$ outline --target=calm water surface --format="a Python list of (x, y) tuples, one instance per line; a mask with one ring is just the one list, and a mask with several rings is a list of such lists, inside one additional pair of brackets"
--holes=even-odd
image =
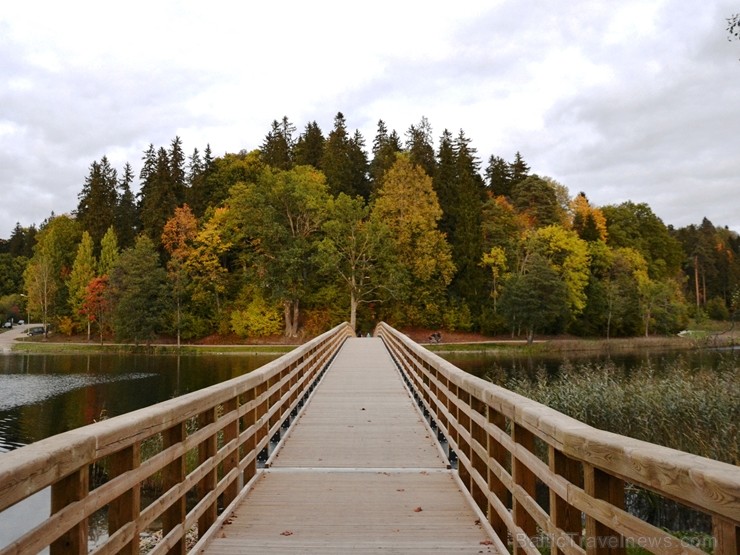
[(141, 408), (245, 374), (277, 357), (269, 354), (217, 355), (127, 355), (105, 354), (83, 355), (44, 355), (10, 354), (0, 357), (0, 452), (4, 452), (65, 431)]

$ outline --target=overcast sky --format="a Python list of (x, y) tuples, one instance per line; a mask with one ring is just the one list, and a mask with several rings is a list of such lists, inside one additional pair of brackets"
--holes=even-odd
[(511, 161), (518, 150), (536, 174), (551, 177), (568, 187), (572, 196), (583, 190), (594, 205), (646, 202), (665, 223), (679, 227), (707, 219), (740, 232), (740, 42), (727, 41), (726, 18), (740, 10), (740, 5), (720, 0), (588, 0), (414, 1), (336, 2), (326, 1), (224, 2), (137, 0), (124, 2), (27, 0), (5, 3), (0, 11), (0, 237), (8, 238), (15, 224), (39, 224), (52, 213), (73, 212), (90, 164), (105, 154), (119, 171), (127, 160), (138, 174), (147, 145), (167, 146), (176, 135), (182, 138), (187, 155), (209, 143), (215, 155), (259, 147), (273, 120), (287, 115), (300, 131), (314, 119), (328, 135), (336, 112), (343, 111), (350, 130), (359, 129), (371, 146), (379, 118), (401, 135), (425, 115), (437, 140), (446, 127), (455, 135), (463, 128), (484, 164), (492, 154)]

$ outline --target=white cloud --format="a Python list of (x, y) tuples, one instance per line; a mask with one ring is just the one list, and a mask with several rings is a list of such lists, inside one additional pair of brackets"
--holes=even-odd
[(53, 210), (58, 213), (73, 210), (90, 163), (105, 155), (120, 169), (127, 160), (138, 173), (142, 152), (149, 144), (166, 145), (179, 134), (188, 152), (210, 143), (216, 155), (259, 146), (272, 120), (287, 115), (300, 130), (313, 119), (328, 133), (337, 110), (344, 113), (351, 129), (359, 128), (371, 146), (379, 118), (401, 134), (426, 115), (437, 138), (446, 127), (455, 134), (462, 128), (485, 161), (492, 153), (510, 159), (520, 150), (534, 171), (557, 179), (573, 192), (584, 190), (595, 203), (647, 202), (665, 222), (682, 226), (708, 216), (715, 224), (740, 229), (736, 205), (740, 114), (735, 99), (740, 77), (740, 44), (726, 41), (725, 18), (738, 10), (725, 0), (695, 3), (672, 0), (635, 0), (613, 4), (579, 1), (557, 5), (536, 1), (396, 2), (381, 0), (369, 7), (331, 1), (263, 3), (134, 0), (117, 6), (78, 0), (65, 3), (42, 1), (8, 4), (0, 15), (0, 237), (7, 237), (17, 220), (23, 225), (41, 222)]

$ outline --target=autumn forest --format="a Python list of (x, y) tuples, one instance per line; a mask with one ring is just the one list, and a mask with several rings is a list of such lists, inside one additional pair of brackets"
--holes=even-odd
[(81, 176), (77, 208), (72, 214), (52, 215), (38, 227), (17, 225), (9, 239), (0, 241), (0, 308), (8, 321), (29, 318), (63, 334), (86, 334), (88, 339), (148, 342), (161, 336), (189, 342), (214, 335), (248, 338), (310, 336), (346, 319), (364, 334), (382, 319), (400, 328), (474, 331), (490, 335), (509, 334), (531, 340), (535, 334), (569, 333), (587, 338), (669, 334), (685, 329), (690, 319), (730, 320), (740, 301), (740, 236), (705, 219), (679, 230), (667, 225), (643, 202), (594, 206), (583, 192), (572, 192), (552, 178), (538, 175), (519, 152), (509, 161), (495, 155), (482, 159), (465, 133), (444, 131), (436, 140), (425, 117), (400, 135), (380, 121), (370, 146), (359, 131), (350, 132), (343, 114), (338, 113), (328, 134), (312, 121), (300, 132), (286, 117), (273, 123), (258, 149), (214, 156), (208, 145), (187, 155), (178, 136), (165, 146), (148, 145), (137, 173), (130, 163), (115, 169), (105, 156), (90, 164), (88, 176)]

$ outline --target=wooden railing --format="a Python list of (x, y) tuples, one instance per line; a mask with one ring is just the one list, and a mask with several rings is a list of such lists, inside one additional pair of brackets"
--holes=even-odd
[(704, 547), (718, 555), (737, 554), (740, 535), (740, 468), (590, 427), (545, 406), (466, 373), (408, 339), (382, 322), (375, 331), (386, 343), (421, 408), (457, 456), (459, 476), (501, 540), (517, 553), (541, 555), (537, 548), (548, 547), (551, 554), (624, 553), (628, 546), (641, 547), (656, 554), (705, 553), (687, 542), (625, 511), (625, 488), (642, 488), (711, 516), (713, 536)]
[(49, 438), (0, 456), (0, 513), (45, 488), (51, 488), (49, 517), (8, 545), (0, 546), (0, 555), (37, 553), (48, 547), (51, 555), (88, 553), (88, 519), (97, 514), (107, 520), (108, 535), (91, 548), (94, 553), (139, 553), (141, 535), (156, 522), (161, 523), (162, 537), (151, 553), (185, 553), (187, 534), (202, 539), (214, 530), (218, 515), (234, 503), (244, 485), (256, 477), (258, 464), (300, 408), (344, 340), (354, 333), (345, 323), (276, 360), (244, 376), (146, 408)]

